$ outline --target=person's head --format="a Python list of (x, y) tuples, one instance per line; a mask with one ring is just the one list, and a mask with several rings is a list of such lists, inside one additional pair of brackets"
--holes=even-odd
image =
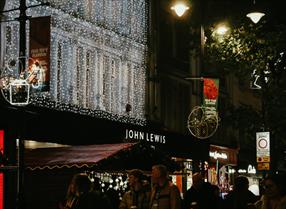
[(263, 182), (264, 192), (265, 195), (271, 198), (281, 196), (285, 196), (286, 194), (286, 176), (283, 174), (271, 174), (266, 177)]
[(204, 181), (202, 174), (198, 172), (197, 172), (192, 175), (193, 187), (196, 188), (200, 188)]
[(141, 184), (143, 180), (144, 175), (143, 172), (139, 169), (133, 169), (129, 171), (128, 174), (128, 181), (130, 186), (133, 187), (137, 184), (139, 183)]
[(101, 190), (100, 178), (98, 177), (94, 177), (93, 185), (93, 189), (96, 190)]
[(69, 189), (69, 192), (75, 195), (79, 196), (84, 193), (86, 193), (90, 191), (92, 187), (92, 184), (87, 174), (83, 173), (79, 173), (79, 174), (74, 175), (71, 181)]
[(243, 176), (239, 176), (235, 178), (234, 183), (234, 190), (243, 191), (248, 190), (249, 186), (249, 181), (247, 177)]
[(167, 180), (168, 178), (168, 174), (167, 167), (163, 165), (159, 164), (157, 165), (152, 166), (152, 179), (153, 183), (162, 183), (162, 182)]

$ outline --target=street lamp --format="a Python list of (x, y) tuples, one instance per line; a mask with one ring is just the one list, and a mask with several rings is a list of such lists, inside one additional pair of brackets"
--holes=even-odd
[(186, 11), (189, 10), (189, 7), (182, 2), (179, 2), (177, 3), (173, 6), (170, 8), (175, 11), (176, 15), (180, 17), (183, 16)]
[(259, 22), (261, 18), (266, 14), (262, 12), (261, 12), (256, 8), (254, 7), (256, 7), (256, 3), (255, 0), (253, 0), (253, 11), (249, 12), (246, 16), (251, 19), (254, 24), (255, 22), (255, 24)]
[(259, 22), (260, 20), (265, 14), (261, 12), (250, 12), (252, 13), (248, 13), (246, 16), (250, 18), (255, 24)]
[[(201, 10), (200, 19), (200, 58), (199, 56), (200, 64), (200, 70), (203, 71), (204, 69), (203, 61), (204, 55), (204, 50), (205, 40), (203, 18), (204, 14), (203, 16), (203, 1), (205, 0), (201, 0), (200, 3), (200, 12)], [(182, 17), (186, 11), (190, 9), (190, 7), (186, 4), (188, 3), (181, 1), (177, 1), (179, 2), (174, 3), (172, 7), (171, 6), (171, 10), (174, 10), (176, 15), (179, 17)]]
[(216, 27), (214, 32), (218, 35), (221, 36), (225, 35), (227, 33), (229, 29), (226, 25), (222, 24), (221, 24)]
[[(194, 77), (188, 77), (184, 79), (189, 80), (194, 80), (199, 81), (197, 84), (197, 88), (201, 95), (197, 99), (199, 105), (194, 107), (188, 117), (187, 126), (191, 134), (197, 138), (201, 139), (205, 139), (211, 137), (216, 131), (218, 127), (218, 120), (219, 122), (217, 111), (216, 112), (217, 97), (208, 99), (209, 102), (211, 99), (214, 105), (210, 105), (210, 101), (207, 105), (204, 93), (208, 86), (214, 87), (213, 90), (216, 89), (215, 92), (218, 92), (218, 79), (208, 79), (201, 76), (204, 72), (205, 68), (204, 63), (204, 55), (205, 39), (206, 41), (204, 30), (204, 17), (205, 19), (204, 11), (205, 7), (204, 0), (200, 0), (198, 6), (199, 16), (198, 21), (199, 19), (199, 23), (196, 28), (200, 28), (199, 30), (200, 42), (199, 47), (198, 66), (195, 70), (195, 74)], [(170, 8), (177, 13), (175, 14), (180, 17), (190, 8), (187, 4), (180, 1), (175, 4)], [(215, 85), (205, 85), (208, 81)], [(227, 32), (225, 27), (223, 32)], [(176, 12), (177, 7), (178, 12)]]

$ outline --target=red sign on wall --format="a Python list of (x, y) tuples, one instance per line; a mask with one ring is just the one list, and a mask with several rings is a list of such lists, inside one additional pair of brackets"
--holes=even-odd
[[(3, 209), (4, 207), (4, 173), (2, 172), (0, 172), (0, 209)], [(4, 157), (4, 131), (2, 130), (0, 130), (0, 151)], [(2, 165), (0, 165), (0, 166), (4, 166)]]

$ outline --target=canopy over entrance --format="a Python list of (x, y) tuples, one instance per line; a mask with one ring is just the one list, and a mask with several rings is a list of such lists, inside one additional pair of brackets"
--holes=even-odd
[(147, 144), (141, 143), (119, 143), (117, 144), (105, 144), (85, 145), (51, 148), (25, 149), (25, 166), (27, 170), (40, 170), (49, 169), (47, 170), (66, 168), (76, 168), (102, 170), (123, 170), (135, 168), (140, 168), (143, 170), (151, 170), (151, 165), (161, 163), (166, 165), (170, 171), (180, 170), (179, 165), (169, 156), (166, 153)]
[(30, 149), (32, 150), (26, 149), (25, 152), (25, 164), (27, 168), (32, 170), (39, 169), (44, 169), (65, 168), (63, 167), (69, 168), (74, 167), (79, 168), (86, 167), (90, 167), (94, 166), (100, 161), (108, 158), (123, 150), (128, 149), (136, 144), (132, 143), (121, 143), (119, 144), (106, 144), (90, 145), (74, 146), (51, 148), (46, 148)]

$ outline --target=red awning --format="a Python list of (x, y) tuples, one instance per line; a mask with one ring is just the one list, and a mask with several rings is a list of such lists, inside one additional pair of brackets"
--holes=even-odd
[(69, 168), (74, 167), (78, 168), (87, 167), (91, 167), (95, 165), (100, 161), (108, 158), (109, 157), (114, 155), (122, 150), (128, 149), (129, 148), (136, 144), (134, 143), (120, 143), (118, 144), (106, 144), (86, 145), (65, 147), (51, 148), (26, 149), (24, 155), (25, 163), (25, 167), (31, 170), (40, 169), (44, 169), (65, 168), (63, 167)]

